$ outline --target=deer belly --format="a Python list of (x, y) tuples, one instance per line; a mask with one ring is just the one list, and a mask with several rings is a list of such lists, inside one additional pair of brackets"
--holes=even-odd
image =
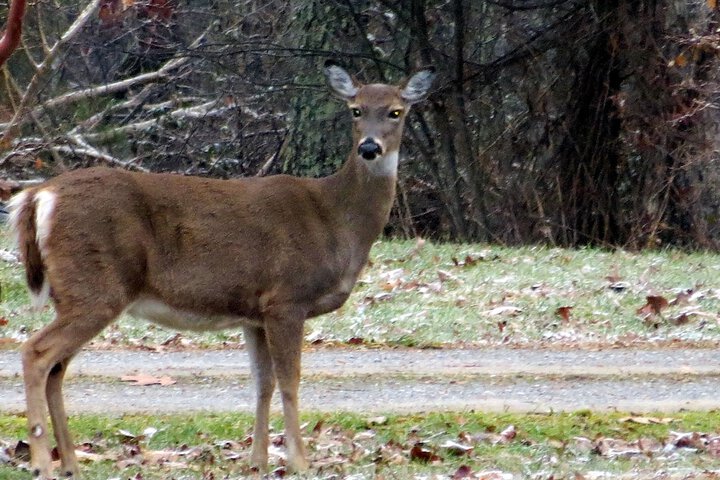
[(209, 315), (175, 308), (157, 299), (146, 298), (137, 300), (127, 308), (126, 313), (137, 318), (142, 318), (157, 324), (176, 329), (201, 331), (226, 329), (246, 325), (256, 325), (260, 323), (244, 317), (225, 315)]

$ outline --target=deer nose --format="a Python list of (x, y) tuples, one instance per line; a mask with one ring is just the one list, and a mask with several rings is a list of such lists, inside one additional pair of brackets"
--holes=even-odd
[(362, 156), (365, 160), (373, 160), (378, 156), (382, 154), (382, 148), (375, 140), (368, 138), (361, 143), (358, 148), (358, 154)]

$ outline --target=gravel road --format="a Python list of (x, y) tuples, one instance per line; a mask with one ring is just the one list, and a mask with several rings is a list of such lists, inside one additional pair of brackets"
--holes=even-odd
[[(371, 413), (440, 410), (463, 410), (540, 412), (584, 409), (606, 410), (611, 409), (638, 412), (720, 408), (720, 349), (613, 349), (597, 351), (558, 351), (502, 348), (480, 349), (415, 350), (360, 349), (307, 350), (303, 357), (303, 380), (300, 392), (303, 410), (335, 411), (341, 410)], [(246, 352), (240, 350), (167, 352), (107, 351), (88, 350), (74, 359), (65, 388), (68, 410), (72, 412), (120, 413), (131, 412), (253, 411), (254, 395)], [(0, 412), (18, 412), (25, 409), (18, 352), (0, 352)], [(137, 373), (158, 376), (170, 376), (177, 382), (172, 385), (135, 386), (120, 381), (120, 376)]]

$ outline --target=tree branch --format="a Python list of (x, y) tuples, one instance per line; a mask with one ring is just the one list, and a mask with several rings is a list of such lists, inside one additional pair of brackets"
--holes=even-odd
[(50, 50), (32, 78), (14, 115), (11, 121), (0, 139), (0, 145), (9, 144), (11, 139), (16, 133), (18, 126), (26, 116), (30, 103), (35, 100), (40, 86), (41, 80), (50, 69), (52, 64), (59, 53), (80, 31), (85, 24), (95, 12), (99, 6), (101, 0), (92, 0), (68, 29)]
[(0, 66), (4, 64), (18, 45), (20, 41), (22, 30), (22, 22), (25, 10), (26, 0), (12, 0), (9, 10), (6, 29), (0, 41)]

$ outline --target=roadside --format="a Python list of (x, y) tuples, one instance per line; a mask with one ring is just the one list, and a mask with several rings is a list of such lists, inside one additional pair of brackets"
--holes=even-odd
[[(717, 387), (720, 374), (720, 349), (615, 349), (595, 351), (577, 350), (560, 351), (506, 348), (424, 350), (402, 349), (354, 349), (307, 350), (303, 357), (303, 378), (300, 394), (304, 410), (370, 412), (421, 412), (433, 410), (459, 410), (535, 412), (570, 411), (582, 409), (642, 412), (720, 409)], [(241, 350), (157, 352), (87, 350), (81, 353), (72, 363), (65, 389), (69, 412), (77, 413), (128, 413), (135, 412), (174, 413), (198, 411), (253, 411), (254, 397), (247, 353)], [(0, 412), (20, 412), (25, 408), (18, 352), (0, 352)], [(120, 381), (123, 375), (143, 374), (148, 377), (170, 376), (173, 384), (140, 386)]]

